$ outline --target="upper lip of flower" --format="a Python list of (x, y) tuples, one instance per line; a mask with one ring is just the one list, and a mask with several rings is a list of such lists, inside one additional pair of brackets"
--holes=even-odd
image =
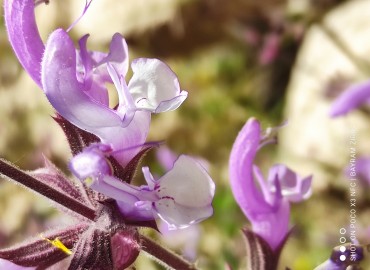
[[(99, 137), (102, 142), (110, 144), (116, 152), (115, 157), (121, 165), (125, 165), (141, 148), (137, 148), (126, 151), (124, 155), (118, 151), (134, 146), (141, 145), (145, 142), (150, 123), (150, 113), (158, 113), (176, 109), (187, 97), (187, 91), (181, 91), (177, 77), (169, 67), (157, 59), (138, 59), (133, 61), (132, 66), (134, 73), (128, 85), (126, 85), (125, 78), (128, 68), (128, 55), (127, 44), (120, 34), (113, 35), (109, 53), (91, 52), (86, 49), (88, 34), (79, 40), (80, 50), (75, 49), (73, 43), (66, 32), (61, 29), (55, 30), (49, 37), (45, 47), (40, 37), (35, 20), (33, 0), (24, 0), (12, 1), (6, 0), (4, 4), (5, 8), (5, 18), (10, 41), (17, 56), (26, 70), (40, 87), (42, 87), (50, 102), (60, 115), (78, 127)], [(108, 93), (105, 87), (106, 82), (115, 83), (120, 99), (117, 109), (110, 109), (108, 105)]]

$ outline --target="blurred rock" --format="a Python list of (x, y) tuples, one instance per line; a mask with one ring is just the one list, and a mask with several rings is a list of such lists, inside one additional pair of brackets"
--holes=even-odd
[(370, 54), (370, 22), (369, 18), (370, 0), (350, 1), (342, 5), (331, 12), (324, 18), (323, 22), (313, 25), (306, 35), (296, 62), (291, 78), (286, 101), (285, 114), (289, 122), (288, 126), (281, 131), (280, 138), (280, 157), (296, 170), (304, 174), (309, 173), (314, 173), (314, 188), (319, 189), (325, 188), (329, 183), (338, 180), (343, 168), (348, 165), (349, 153), (349, 135), (352, 129), (357, 131), (357, 155), (370, 154), (370, 140), (368, 140), (370, 134), (369, 115), (357, 110), (344, 117), (333, 119), (329, 119), (328, 112), (333, 100), (328, 99), (326, 94), (328, 86), (335, 77), (342, 76), (349, 78), (353, 83), (370, 77), (370, 73), (366, 73), (365, 67), (370, 67), (366, 61)]

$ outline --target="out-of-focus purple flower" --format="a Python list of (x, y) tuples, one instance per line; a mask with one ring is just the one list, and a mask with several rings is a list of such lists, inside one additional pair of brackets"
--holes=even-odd
[(330, 117), (336, 117), (344, 115), (364, 104), (370, 102), (370, 81), (364, 81), (366, 82), (359, 83), (351, 86), (340, 95), (334, 102), (331, 107), (330, 112)]
[(357, 177), (364, 185), (369, 186), (370, 184), (370, 156), (362, 156), (364, 157), (359, 157), (354, 164), (354, 166), (349, 166), (345, 169), (345, 173), (349, 179)]
[[(158, 216), (167, 223), (170, 229), (185, 228), (192, 224), (197, 223), (211, 216), (213, 212), (212, 203), (215, 190), (215, 186), (212, 180), (206, 171), (197, 161), (190, 157), (185, 155), (180, 156), (173, 165), (173, 168), (157, 180), (154, 179), (150, 172), (148, 167), (143, 167), (143, 173), (148, 185), (139, 187), (131, 185), (121, 181), (110, 174), (108, 161), (105, 157), (107, 154), (100, 145), (94, 145), (87, 148), (71, 160), (70, 167), (71, 171), (81, 180), (88, 184), (91, 188), (116, 200), (118, 207), (126, 219), (140, 221), (147, 220), (151, 220)], [(88, 166), (92, 163), (99, 166)]]
[(262, 48), (260, 52), (259, 53), (259, 63), (262, 65), (266, 65), (270, 64), (275, 60), (279, 53), (281, 40), (281, 35), (277, 33), (273, 32), (272, 33), (268, 33), (264, 38), (264, 40)]
[[(302, 178), (283, 165), (276, 165), (271, 168), (269, 172), (268, 180), (266, 182), (258, 167), (254, 164), (254, 159), (261, 145), (264, 145), (266, 137), (261, 134), (260, 123), (255, 119), (251, 117), (247, 122), (237, 137), (232, 149), (230, 157), (229, 170), (232, 191), (236, 200), (246, 217), (250, 220), (254, 232), (261, 236), (264, 240), (268, 242), (272, 249), (276, 249), (282, 242), (287, 235), (289, 228), (290, 202), (297, 202), (307, 198), (310, 194), (311, 176)], [(258, 183), (259, 187), (255, 184)]]
[(169, 248), (174, 249), (181, 250), (181, 255), (185, 258), (189, 260), (194, 262), (197, 257), (197, 247), (198, 247), (201, 234), (201, 230), (200, 226), (196, 225), (196, 224), (180, 230), (169, 230), (168, 225), (164, 222), (159, 223), (159, 229), (161, 233), (161, 239)]
[(0, 258), (0, 269), (9, 270), (32, 270), (37, 269), (34, 267), (28, 267), (20, 266), (11, 262)]

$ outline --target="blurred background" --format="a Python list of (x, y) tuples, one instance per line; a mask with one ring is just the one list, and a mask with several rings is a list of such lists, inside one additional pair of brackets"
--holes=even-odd
[[(281, 269), (311, 270), (329, 257), (333, 247), (339, 245), (339, 229), (349, 225), (349, 181), (344, 172), (349, 163), (349, 133), (356, 130), (358, 157), (370, 155), (370, 109), (357, 110), (342, 118), (330, 119), (327, 113), (332, 102), (349, 84), (370, 78), (370, 0), (236, 0), (232, 1), (210, 0), (94, 0), (86, 14), (70, 33), (76, 42), (83, 34), (90, 33), (88, 48), (92, 50), (107, 51), (111, 37), (116, 32), (123, 34), (129, 44), (130, 60), (139, 57), (155, 57), (167, 62), (179, 77), (181, 88), (190, 92), (187, 101), (176, 111), (153, 116), (149, 140), (165, 140), (166, 146), (176, 154), (183, 153), (200, 157), (209, 162), (209, 170), (217, 186), (214, 203), (215, 213), (213, 217), (188, 231), (167, 235), (161, 241), (191, 259), (196, 258), (201, 269), (224, 269), (226, 262), (234, 269), (243, 269), (246, 264), (246, 252), (240, 229), (249, 225), (233, 199), (229, 186), (228, 171), (228, 158), (233, 143), (239, 131), (249, 117), (256, 116), (265, 128), (279, 125), (287, 120), (289, 124), (279, 132), (279, 143), (268, 147), (258, 154), (257, 162), (266, 174), (269, 167), (275, 163), (284, 163), (303, 176), (313, 174), (313, 195), (305, 202), (292, 206), (291, 222), (295, 229), (284, 250), (280, 261)], [(33, 170), (43, 166), (43, 155), (47, 156), (68, 174), (66, 165), (71, 155), (62, 131), (52, 119), (53, 111), (42, 92), (22, 69), (8, 43), (2, 15), (0, 33), (0, 155), (24, 169)], [(27, 236), (36, 235), (46, 228), (71, 222), (69, 218), (53, 209), (50, 202), (6, 180), (0, 180), (0, 248), (22, 240)], [(36, 9), (39, 28), (44, 41), (52, 30), (58, 27), (67, 28), (79, 17), (85, 4), (83, 0), (51, 0), (48, 5), (41, 4)], [(365, 176), (357, 192), (357, 237), (362, 244), (370, 243), (370, 183)], [(149, 165), (158, 175), (164, 172), (153, 151), (144, 161), (143, 165)], [(162, 269), (142, 254), (136, 265), (137, 269)], [(162, 238), (150, 231), (146, 231), (153, 237)]]

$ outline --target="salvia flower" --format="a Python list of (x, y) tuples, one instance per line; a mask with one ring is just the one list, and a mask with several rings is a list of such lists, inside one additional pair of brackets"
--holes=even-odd
[(121, 181), (113, 176), (107, 157), (109, 154), (109, 150), (98, 144), (89, 147), (72, 159), (70, 163), (70, 169), (78, 178), (86, 183), (94, 190), (116, 200), (118, 206), (125, 219), (142, 221), (147, 220), (152, 220), (157, 216), (167, 223), (170, 229), (185, 228), (192, 224), (197, 223), (212, 215), (213, 209), (211, 205), (215, 190), (215, 186), (212, 180), (204, 168), (194, 159), (185, 155), (181, 155), (175, 162), (172, 169), (168, 171), (165, 175), (156, 180), (152, 176), (148, 167), (143, 167), (143, 172), (147, 185), (138, 187)]
[[(169, 67), (158, 59), (148, 59), (142, 58), (134, 60), (132, 64), (133, 76), (127, 85), (125, 79), (128, 68), (128, 55), (127, 44), (120, 34), (113, 35), (109, 53), (88, 51), (86, 46), (88, 34), (81, 38), (79, 42), (79, 50), (75, 48), (67, 32), (61, 29), (55, 30), (49, 37), (45, 47), (38, 32), (35, 17), (33, 0), (4, 0), (6, 22), (9, 39), (17, 56), (25, 69), (43, 90), (52, 105), (60, 115), (78, 127), (99, 137), (102, 143), (110, 144), (115, 151), (113, 155), (122, 166), (126, 165), (140, 150), (140, 146), (145, 142), (149, 128), (150, 120), (150, 113), (160, 113), (178, 108), (187, 96), (187, 91), (181, 91), (177, 77)], [(114, 83), (117, 89), (119, 99), (118, 106), (114, 109), (109, 108), (107, 90), (105, 86), (106, 82)], [(22, 33), (21, 39), (18, 33)]]
[(253, 231), (263, 238), (270, 246), (273, 250), (277, 249), (287, 236), (289, 229), (290, 202), (298, 202), (307, 198), (310, 194), (311, 176), (302, 178), (284, 165), (275, 165), (270, 170), (266, 182), (260, 170), (253, 162), (258, 151), (266, 142), (266, 137), (261, 132), (260, 123), (255, 119), (251, 117), (247, 122), (238, 135), (231, 151), (229, 166), (229, 172), (231, 184), (231, 188), (235, 198), (242, 211), (252, 224)]
[(346, 114), (362, 105), (370, 102), (370, 81), (364, 81), (366, 82), (359, 83), (351, 86), (347, 89), (335, 100), (330, 109), (330, 117), (336, 117), (341, 116)]

